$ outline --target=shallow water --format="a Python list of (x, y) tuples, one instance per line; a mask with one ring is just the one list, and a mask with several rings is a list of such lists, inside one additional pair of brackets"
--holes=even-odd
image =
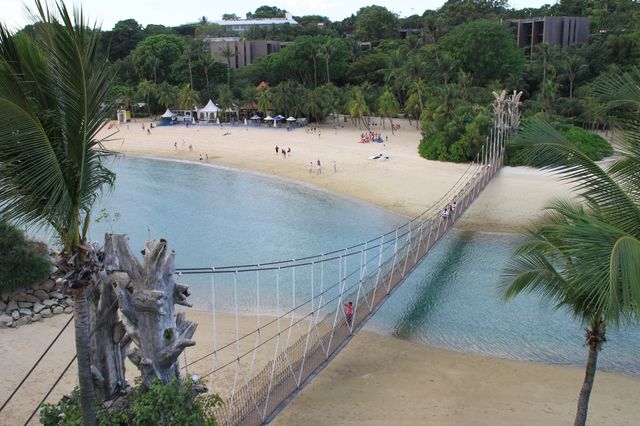
[[(134, 158), (124, 158), (112, 165), (117, 174), (116, 190), (101, 200), (101, 206), (111, 213), (118, 212), (121, 217), (113, 226), (116, 231), (129, 234), (132, 248), (137, 251), (148, 237), (165, 238), (177, 253), (177, 267), (215, 266), (273, 261), (321, 253), (359, 243), (388, 231), (403, 223), (406, 219), (385, 210), (310, 187), (279, 179), (205, 165)], [(454, 230), (447, 235), (367, 324), (367, 328), (429, 345), (463, 352), (557, 364), (584, 365), (587, 351), (583, 344), (583, 327), (565, 312), (553, 310), (550, 304), (525, 294), (506, 304), (501, 301), (498, 286), (501, 271), (510, 253), (519, 241), (513, 234), (474, 233)], [(608, 330), (608, 340), (598, 359), (602, 369), (640, 375), (640, 326), (621, 331)], [(210, 276), (190, 276), (182, 280), (190, 284), (196, 309), (208, 309), (211, 305)], [(265, 289), (260, 304), (263, 312), (276, 304), (273, 290)], [(255, 308), (251, 283), (246, 283), (248, 296), (238, 302), (248, 312)], [(99, 241), (104, 232), (110, 231), (111, 224), (104, 221), (94, 225), (91, 236)], [(215, 305), (229, 309), (230, 292)], [(298, 287), (305, 282), (298, 277)]]

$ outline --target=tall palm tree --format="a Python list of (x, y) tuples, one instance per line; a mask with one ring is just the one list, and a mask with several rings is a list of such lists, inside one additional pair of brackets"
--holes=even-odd
[(36, 0), (40, 34), (32, 38), (26, 35), (15, 36), (0, 23), (0, 216), (16, 223), (36, 222), (52, 225), (63, 245), (64, 268), (68, 271), (68, 287), (74, 299), (75, 334), (81, 406), (85, 425), (96, 424), (95, 397), (90, 366), (89, 341), (89, 320), (87, 290), (95, 276), (88, 261), (87, 235), (91, 219), (91, 210), (104, 185), (112, 186), (116, 176), (102, 164), (109, 152), (105, 151), (97, 135), (113, 112), (106, 99), (110, 85), (109, 67), (99, 56), (98, 31), (88, 28), (81, 10), (70, 13), (63, 3), (56, 3), (57, 18), (40, 1)]
[(256, 99), (256, 103), (258, 111), (262, 113), (265, 117), (270, 108), (271, 110), (272, 102), (270, 90), (266, 87), (261, 87), (257, 92)]
[[(605, 341), (606, 328), (640, 318), (640, 196), (640, 141), (637, 124), (633, 124), (622, 143), (621, 158), (606, 170), (597, 165), (544, 121), (532, 119), (516, 141), (527, 147), (530, 162), (556, 172), (563, 180), (573, 182), (581, 198), (581, 204), (565, 201), (557, 201), (549, 207), (548, 213), (528, 231), (526, 241), (517, 248), (505, 272), (508, 281), (504, 289), (504, 299), (510, 299), (523, 292), (533, 293), (552, 300), (558, 308), (568, 309), (574, 317), (587, 326), (585, 340), (589, 350), (585, 376), (578, 402), (575, 425), (585, 425), (589, 400), (595, 376), (598, 353)], [(602, 94), (625, 94), (624, 101), (615, 100), (610, 105), (640, 105), (640, 85), (627, 77), (610, 80), (604, 84)]]
[(145, 78), (144, 80), (140, 81), (137, 87), (138, 91), (146, 100), (149, 117), (151, 116), (150, 107), (150, 95), (156, 91), (156, 85)]
[(229, 122), (228, 117), (229, 112), (233, 107), (233, 98), (231, 90), (227, 87), (221, 87), (219, 92), (218, 101), (220, 108), (223, 112), (224, 115), (227, 119)]
[(157, 99), (160, 104), (166, 108), (168, 108), (176, 103), (177, 99), (177, 92), (176, 87), (172, 86), (168, 82), (164, 82), (157, 86)]
[(237, 53), (234, 48), (233, 48), (228, 44), (227, 44), (220, 50), (220, 54), (227, 60), (227, 87), (231, 86), (230, 85), (230, 76), (231, 62), (231, 58), (236, 57)]
[(392, 127), (392, 135), (394, 132), (394, 128), (392, 118), (398, 114), (400, 109), (399, 104), (396, 98), (388, 88), (380, 97), (378, 101), (378, 109), (382, 117), (383, 127), (384, 129), (384, 121), (385, 117), (388, 117), (391, 123)]
[(181, 107), (185, 110), (192, 110), (195, 104), (199, 102), (199, 93), (193, 90), (189, 84), (185, 84), (182, 88), (178, 94), (178, 101)]

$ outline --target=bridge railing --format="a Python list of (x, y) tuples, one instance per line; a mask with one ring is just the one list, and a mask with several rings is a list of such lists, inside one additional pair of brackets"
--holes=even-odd
[[(352, 337), (419, 263), (437, 242), (441, 240), (468, 208), (501, 166), (504, 153), (505, 132), (495, 128), (491, 137), (483, 147), (477, 158), (440, 202), (397, 229), (361, 244), (321, 255), (262, 264), (182, 270), (182, 274), (209, 273), (212, 278), (212, 307), (214, 316), (235, 316), (235, 335), (225, 342), (214, 342), (213, 352), (187, 365), (193, 369), (196, 364), (213, 359), (210, 369), (201, 375), (209, 379), (210, 391), (220, 394), (226, 402), (214, 412), (221, 424), (235, 425), (239, 424), (256, 425), (268, 422), (308, 378), (325, 365)], [(254, 316), (257, 326), (239, 331), (239, 315), (245, 320)], [(240, 293), (245, 294), (253, 292), (257, 296), (251, 301), (238, 299)], [(353, 315), (347, 315), (344, 305), (350, 301), (353, 305)], [(221, 297), (225, 299), (227, 312), (215, 303)], [(228, 309), (229, 300), (233, 300), (231, 313)]]

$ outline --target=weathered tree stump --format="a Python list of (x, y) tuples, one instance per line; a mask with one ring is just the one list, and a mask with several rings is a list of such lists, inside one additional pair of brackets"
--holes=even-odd
[(193, 305), (186, 299), (189, 295), (188, 286), (175, 283), (174, 251), (169, 251), (165, 240), (146, 242), (143, 252), (144, 262), (140, 263), (131, 252), (124, 235), (109, 235), (109, 242), (109, 263), (107, 270), (114, 287), (126, 332), (135, 346), (129, 349), (127, 355), (133, 363), (139, 367), (145, 385), (150, 385), (156, 378), (167, 384), (173, 377), (180, 377), (178, 358), (185, 348), (196, 344), (191, 339), (198, 325), (185, 319), (184, 313), (175, 314), (174, 303), (190, 307)]

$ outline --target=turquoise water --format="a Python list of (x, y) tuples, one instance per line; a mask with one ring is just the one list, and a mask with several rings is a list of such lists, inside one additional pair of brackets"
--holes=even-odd
[[(117, 212), (122, 216), (113, 228), (130, 236), (132, 248), (138, 250), (146, 238), (166, 238), (177, 253), (177, 267), (185, 267), (255, 263), (318, 254), (361, 242), (390, 230), (406, 220), (387, 211), (309, 187), (273, 178), (203, 165), (132, 158), (117, 160), (113, 167), (118, 177), (115, 191), (100, 202), (110, 213)], [(369, 329), (433, 346), (459, 351), (507, 358), (583, 366), (587, 351), (583, 344), (583, 327), (564, 312), (554, 311), (549, 304), (529, 296), (522, 296), (506, 304), (501, 301), (498, 286), (503, 265), (518, 241), (518, 237), (510, 234), (473, 233), (453, 230), (432, 252), (429, 256), (383, 306), (367, 325)], [(640, 328), (636, 326), (621, 332), (608, 331), (608, 340), (600, 356), (599, 365), (603, 369), (640, 375)], [(190, 276), (182, 280), (190, 284), (196, 308), (210, 308), (210, 276)], [(97, 240), (111, 226), (105, 222), (94, 225), (92, 237)], [(264, 293), (262, 303), (273, 303), (273, 294)], [(248, 298), (239, 304), (248, 310), (253, 306)]]

